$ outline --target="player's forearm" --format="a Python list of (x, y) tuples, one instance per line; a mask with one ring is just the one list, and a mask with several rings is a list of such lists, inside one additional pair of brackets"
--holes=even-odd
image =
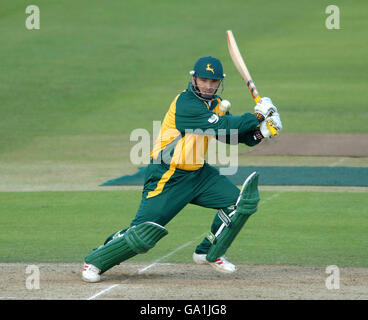
[(258, 144), (262, 141), (263, 137), (261, 133), (258, 128), (255, 131), (249, 132), (238, 137), (238, 142), (246, 144), (248, 146), (254, 146)]
[(211, 134), (210, 132), (216, 135), (224, 135), (235, 134), (234, 130), (239, 134), (243, 134), (255, 130), (259, 123), (259, 122), (256, 116), (250, 113), (245, 113), (241, 116), (226, 115), (222, 116), (218, 116), (217, 114), (210, 112), (207, 113), (198, 115), (199, 116), (193, 115), (179, 115), (181, 116), (176, 115), (176, 127), (180, 132), (184, 132), (187, 130), (197, 130), (199, 135), (201, 130), (205, 134)]
[(237, 134), (222, 136), (224, 135), (216, 135), (216, 139), (221, 142), (224, 143), (234, 145), (241, 143), (243, 143), (247, 145), (248, 146), (254, 146), (258, 144), (262, 141), (263, 137), (259, 130), (259, 128), (256, 129), (256, 130), (242, 134)]
[(220, 117), (216, 130), (218, 134), (218, 132), (224, 131), (228, 134), (234, 133), (231, 131), (238, 130), (238, 135), (242, 135), (248, 132), (254, 131), (258, 127), (259, 122), (256, 116), (250, 113), (245, 113), (241, 116), (237, 116), (227, 115)]

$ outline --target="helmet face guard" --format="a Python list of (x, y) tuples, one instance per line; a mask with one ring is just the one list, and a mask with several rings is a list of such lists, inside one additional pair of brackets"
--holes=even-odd
[(217, 92), (220, 87), (221, 87), (220, 92), (221, 95), (224, 89), (224, 80), (221, 80), (219, 85), (215, 91), (212, 95), (206, 95), (200, 91), (199, 86), (198, 88), (197, 80), (195, 76), (192, 76), (192, 81), (190, 81), (190, 86), (191, 90), (199, 99), (209, 101), (213, 99)]

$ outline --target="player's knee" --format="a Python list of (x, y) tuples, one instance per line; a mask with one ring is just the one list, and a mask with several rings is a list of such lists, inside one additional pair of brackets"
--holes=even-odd
[(159, 240), (169, 232), (162, 226), (156, 223), (152, 222), (144, 222), (144, 223), (134, 226), (128, 229), (128, 230), (125, 234), (125, 239), (132, 250), (137, 253), (143, 253), (154, 247)]

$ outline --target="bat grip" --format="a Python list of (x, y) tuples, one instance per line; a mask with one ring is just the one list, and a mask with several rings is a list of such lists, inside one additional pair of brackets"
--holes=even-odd
[[(268, 122), (270, 121), (267, 121), (266, 124), (272, 135), (273, 136), (278, 136), (277, 130)], [(270, 114), (270, 117), (273, 113), (272, 111)]]
[[(273, 136), (278, 136), (277, 130), (267, 121), (266, 124), (272, 135)], [(257, 104), (258, 103), (261, 101), (261, 97), (259, 95), (254, 98), (254, 100)], [(271, 112), (270, 117), (272, 114)]]

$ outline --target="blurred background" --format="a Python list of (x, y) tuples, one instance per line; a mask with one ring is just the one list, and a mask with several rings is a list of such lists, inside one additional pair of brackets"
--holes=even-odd
[[(130, 142), (130, 133), (138, 127), (152, 132), (152, 120), (162, 120), (173, 98), (187, 86), (189, 72), (198, 58), (205, 55), (215, 56), (222, 61), (226, 75), (225, 88), (222, 97), (231, 101), (233, 115), (253, 111), (254, 103), (231, 60), (227, 48), (225, 31), (232, 30), (261, 96), (270, 96), (282, 115), (284, 140), (297, 135), (299, 148), (300, 142), (314, 134), (335, 135), (350, 135), (347, 146), (353, 141), (361, 145), (367, 138), (367, 41), (368, 21), (366, 17), (368, 6), (367, 1), (338, 1), (340, 29), (327, 30), (326, 19), (331, 15), (325, 12), (331, 1), (252, 1), (171, 1), (167, 0), (107, 1), (86, 0), (32, 1), (40, 9), (40, 30), (27, 30), (26, 25), (28, 1), (6, 0), (1, 2), (0, 23), (0, 191), (35, 190), (90, 189), (111, 178), (136, 171), (129, 158), (129, 153), (135, 142)], [(247, 155), (247, 146), (240, 146), (240, 164), (282, 165), (291, 163), (299, 165), (329, 165), (335, 163), (354, 166), (367, 165), (365, 153), (358, 158), (343, 152), (309, 157), (309, 153), (292, 155)]]

